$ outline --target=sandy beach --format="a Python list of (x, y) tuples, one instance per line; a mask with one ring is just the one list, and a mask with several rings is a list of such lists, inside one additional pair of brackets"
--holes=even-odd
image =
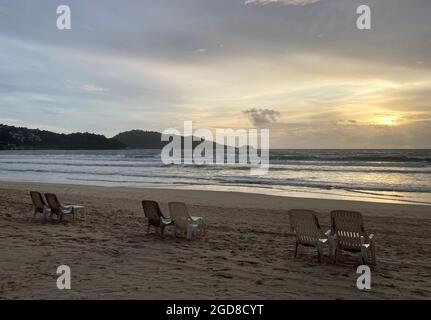
[[(229, 192), (199, 191), (172, 189), (153, 189), (0, 182), (0, 299), (251, 299), (425, 299), (431, 297), (431, 210), (429, 206), (372, 203), (351, 201), (307, 199)], [(318, 264), (314, 250), (306, 248), (301, 250), (298, 258), (293, 259), (294, 237), (290, 230), (287, 209), (302, 208), (317, 210), (321, 224), (325, 230), (329, 228), (329, 211), (335, 209), (359, 210), (363, 213), (367, 230), (376, 235), (378, 264), (372, 272), (372, 290), (360, 291), (356, 288), (356, 267), (360, 264), (359, 255), (345, 255), (343, 261), (336, 266), (327, 262)], [(169, 227), (164, 240), (154, 233), (147, 234), (146, 221), (140, 202), (144, 199), (158, 200), (163, 211), (168, 215), (167, 202), (172, 201), (185, 201), (193, 215), (206, 217), (209, 234), (204, 238), (188, 241), (184, 239), (173, 240)], [(30, 190), (56, 193), (64, 204), (83, 204), (89, 209), (87, 219), (72, 223), (32, 221)], [(56, 286), (56, 267), (62, 264), (70, 265), (72, 273), (72, 289), (60, 291)]]

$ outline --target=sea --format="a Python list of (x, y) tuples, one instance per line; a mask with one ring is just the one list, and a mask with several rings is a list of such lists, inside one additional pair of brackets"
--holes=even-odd
[(422, 205), (431, 205), (431, 150), (306, 150), (279, 149), (270, 151), (270, 167), (268, 173), (258, 176), (251, 175), (249, 165), (166, 165), (161, 162), (160, 150), (14, 150), (0, 151), (0, 181), (17, 182), (37, 182), (105, 186), (169, 188), (248, 192), (281, 196), (401, 203), (410, 203)]

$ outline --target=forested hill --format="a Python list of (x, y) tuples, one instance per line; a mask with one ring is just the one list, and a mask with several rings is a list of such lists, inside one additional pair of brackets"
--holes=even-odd
[[(0, 124), (0, 150), (27, 149), (58, 149), (69, 150), (114, 149), (161, 149), (170, 142), (161, 140), (161, 133), (152, 131), (134, 130), (120, 133), (112, 138), (108, 138), (103, 135), (88, 133), (59, 134), (50, 131), (11, 126)], [(198, 141), (193, 141), (193, 149), (202, 141), (200, 138)], [(184, 137), (181, 137), (182, 143), (184, 146)], [(214, 149), (218, 145), (213, 142)]]
[[(168, 141), (162, 141), (161, 138), (162, 134), (159, 132), (148, 131), (138, 130), (130, 130), (132, 131), (123, 132), (113, 137), (127, 146), (127, 148), (134, 149), (163, 149), (164, 146), (170, 142)], [(193, 137), (192, 147), (193, 149), (203, 141), (203, 139), (198, 139)], [(184, 147), (184, 138), (185, 137), (181, 136), (181, 142)], [(213, 141), (213, 149), (218, 145)]]
[(157, 132), (150, 131), (136, 130), (129, 131), (120, 133), (113, 137), (115, 139), (119, 141), (127, 146), (127, 148), (134, 149), (162, 149), (168, 142), (161, 141), (161, 133)]
[(109, 139), (102, 135), (87, 133), (60, 134), (44, 130), (34, 129), (30, 129), (22, 127), (17, 127), (0, 124), (0, 149), (6, 150), (11, 149), (72, 149), (123, 149), (128, 147), (116, 139)]

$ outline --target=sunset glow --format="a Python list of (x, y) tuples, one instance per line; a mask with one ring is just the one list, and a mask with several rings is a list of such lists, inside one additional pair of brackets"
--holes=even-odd
[[(415, 7), (404, 1), (372, 1), (374, 28), (368, 31), (359, 31), (354, 24), (357, 1), (247, 1), (243, 0), (221, 1), (206, 0), (162, 1), (132, 1), (133, 5), (108, 0), (104, 1), (87, 1), (73, 7), (72, 30), (60, 33), (50, 21), (52, 12), (48, 2), (10, 1), (0, 9), (0, 59), (6, 67), (0, 69), (0, 82), (4, 82), (0, 98), (0, 118), (2, 123), (67, 133), (90, 130), (111, 137), (122, 131), (133, 129), (161, 131), (182, 126), (182, 121), (192, 121), (196, 127), (214, 130), (218, 128), (270, 128), (271, 147), (279, 148), (431, 148), (431, 110), (429, 105), (431, 89), (430, 55), (431, 47), (429, 21), (422, 13), (431, 10), (431, 2), (423, 2)], [(22, 22), (20, 28), (16, 28), (17, 14)], [(277, 116), (265, 118), (269, 113)]]
[(399, 124), (400, 117), (395, 115), (381, 115), (383, 116), (379, 116), (376, 120), (376, 124), (378, 125), (387, 126), (395, 126)]

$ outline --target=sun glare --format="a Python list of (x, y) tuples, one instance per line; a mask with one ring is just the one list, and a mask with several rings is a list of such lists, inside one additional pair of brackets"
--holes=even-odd
[(393, 126), (397, 125), (399, 120), (399, 116), (393, 115), (382, 115), (377, 118), (375, 122), (378, 125), (389, 126)]

